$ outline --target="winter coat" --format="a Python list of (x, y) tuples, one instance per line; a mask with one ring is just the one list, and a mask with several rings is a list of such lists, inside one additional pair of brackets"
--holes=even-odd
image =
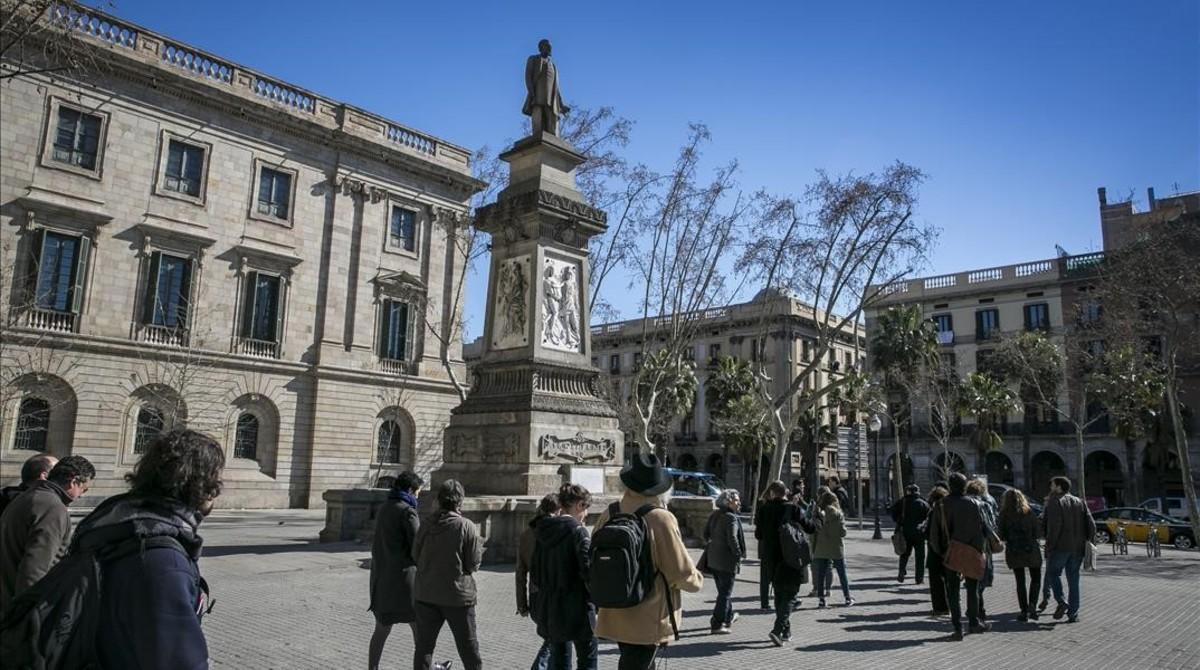
[(901, 500), (894, 503), (889, 511), (894, 522), (901, 525), (904, 536), (911, 545), (923, 538), (922, 525), (929, 514), (929, 505), (916, 494), (906, 494)]
[(972, 499), (964, 495), (951, 493), (936, 503), (931, 510), (929, 524), (930, 546), (938, 555), (945, 556), (948, 550), (950, 540), (956, 540), (971, 546), (980, 552), (984, 551), (987, 531), (980, 506)]
[(535, 517), (523, 531), (519, 538), (518, 545), (518, 552), (515, 569), (517, 613), (527, 613), (530, 608), (530, 595), (535, 588), (529, 584), (529, 573), (536, 540), (534, 528), (543, 517)]
[(144, 498), (123, 494), (107, 499), (80, 523), (71, 546), (72, 552), (93, 550), (133, 538), (171, 537), (178, 541), (187, 554), (170, 547), (154, 547), (131, 553), (105, 564), (103, 573), (100, 624), (97, 636), (100, 667), (133, 670), (154, 670), (160, 668), (199, 670), (209, 668), (207, 647), (198, 612), (202, 602), (201, 580), (197, 562), (203, 542), (197, 531), (201, 515), (173, 500)]
[(71, 523), (68, 507), (72, 500), (58, 483), (42, 480), (15, 499), (0, 518), (0, 612), (18, 595), (34, 584), (56, 564), (67, 551), (71, 535)]
[(840, 508), (844, 511), (851, 510), (849, 498), (847, 491), (843, 487), (839, 486), (832, 489), (832, 490), (839, 503)]
[(590, 538), (587, 528), (570, 515), (544, 517), (534, 527), (535, 543), (530, 570), (530, 582), (536, 587), (531, 596), (530, 614), (536, 623), (538, 635), (549, 642), (568, 642), (592, 638), (595, 625), (595, 610), (590, 601), (587, 586), (589, 563)]
[(746, 551), (744, 533), (740, 519), (737, 515), (726, 509), (717, 509), (712, 512), (705, 526), (704, 539), (708, 542), (706, 552), (708, 565), (710, 569), (722, 572), (735, 573), (739, 571), (741, 561), (746, 555)]
[(1090, 512), (1081, 499), (1069, 494), (1059, 495), (1051, 495), (1044, 510), (1044, 516), (1046, 525), (1045, 550), (1048, 555), (1053, 552), (1065, 552), (1075, 555), (1084, 555), (1087, 542), (1092, 542), (1096, 532), (1096, 525)]
[(0, 517), (2, 517), (4, 509), (20, 495), (29, 489), (24, 483), (18, 485), (3, 487), (0, 491)]
[(814, 559), (824, 559), (835, 560), (844, 559), (844, 540), (846, 533), (843, 513), (833, 505), (819, 510), (822, 520), (813, 537), (812, 555)]
[(1042, 556), (1038, 540), (1040, 533), (1040, 524), (1036, 514), (1031, 510), (1024, 514), (1002, 511), (997, 522), (997, 531), (1000, 538), (1005, 544), (1005, 560), (1010, 569), (1022, 569), (1037, 568), (1042, 565)]
[(480, 567), (483, 548), (475, 524), (457, 512), (440, 510), (420, 524), (413, 550), (417, 568), (414, 592), (414, 601), (450, 607), (467, 607), (476, 605), (477, 593), (473, 574)]
[(787, 521), (800, 521), (805, 532), (811, 532), (815, 530), (804, 518), (804, 514), (799, 506), (784, 499), (771, 499), (762, 503), (756, 512), (755, 536), (760, 539), (760, 562), (771, 562), (775, 567), (773, 583), (779, 588), (786, 585), (797, 589), (805, 579), (803, 571), (789, 567), (784, 560), (781, 546), (779, 528)]
[[(677, 624), (684, 626), (680, 591), (698, 592), (703, 584), (703, 577), (696, 569), (683, 543), (677, 519), (670, 511), (661, 508), (650, 511), (644, 518), (651, 547), (652, 560), (660, 575), (656, 575), (652, 592), (638, 605), (627, 608), (600, 608), (595, 635), (609, 640), (638, 645), (664, 644), (673, 639), (667, 604), (668, 593), (663, 584), (664, 576), (669, 588), (669, 595)], [(632, 514), (644, 505), (657, 503), (657, 498), (626, 491), (618, 506), (622, 512)], [(599, 516), (594, 529), (601, 528), (608, 519), (607, 510)]]
[(370, 591), (370, 609), (380, 619), (387, 623), (410, 623), (415, 621), (413, 598), (416, 564), (413, 558), (413, 549), (419, 528), (418, 512), (407, 502), (397, 498), (390, 498), (378, 509), (371, 554)]

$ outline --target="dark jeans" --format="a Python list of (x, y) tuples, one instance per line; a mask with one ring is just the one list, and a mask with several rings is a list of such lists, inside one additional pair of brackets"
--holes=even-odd
[(551, 654), (551, 648), (555, 645), (547, 641), (543, 640), (543, 642), (537, 653), (531, 666), (531, 670), (547, 670)]
[[(1070, 552), (1054, 551), (1047, 558), (1047, 573), (1046, 578), (1050, 585), (1055, 599), (1060, 604), (1066, 604), (1068, 616), (1074, 617), (1078, 615), (1080, 604), (1080, 572), (1084, 556)], [(1065, 569), (1068, 586), (1068, 596), (1064, 598), (1061, 576)]]
[[(1028, 613), (1035, 610), (1037, 605), (1037, 597), (1040, 584), (1040, 567), (1022, 568), (1013, 568), (1016, 583), (1019, 608), (1021, 612)], [(1026, 586), (1026, 575), (1027, 569), (1029, 574), (1028, 586)]]
[(790, 619), (792, 608), (792, 603), (798, 594), (800, 585), (794, 578), (785, 580), (776, 580), (774, 585), (775, 593), (775, 619), (772, 631), (782, 637), (787, 638), (791, 636)]
[(944, 577), (945, 573), (942, 556), (930, 549), (928, 553), (928, 568), (929, 586), (932, 608), (936, 612), (949, 612), (946, 596), (946, 589)]
[(813, 562), (816, 574), (813, 580), (818, 589), (818, 596), (821, 602), (824, 602), (831, 589), (833, 569), (836, 569), (843, 594), (846, 600), (850, 600), (850, 594), (848, 580), (846, 574), (846, 565), (844, 559), (818, 559)]
[(899, 558), (899, 575), (902, 579), (907, 573), (907, 568), (910, 555), (915, 553), (916, 557), (916, 565), (915, 570), (916, 582), (921, 583), (924, 579), (926, 561), (924, 540), (920, 538), (910, 538), (906, 536), (906, 550)]
[(970, 626), (975, 626), (979, 623), (978, 610), (978, 602), (979, 594), (978, 581), (970, 578), (963, 578), (959, 573), (946, 569), (944, 573), (945, 591), (953, 625), (956, 630), (962, 630), (962, 619), (960, 587), (965, 580), (967, 595), (967, 618)]
[(735, 573), (713, 570), (712, 574), (717, 590), (717, 597), (710, 621), (710, 627), (714, 629), (732, 623), (733, 610), (731, 598), (735, 580)]
[(618, 643), (620, 654), (618, 665), (618, 670), (653, 670), (655, 666), (655, 657), (659, 649), (658, 645), (638, 645), (623, 643)]
[(771, 601), (770, 597), (772, 585), (776, 569), (775, 561), (769, 555), (764, 552), (760, 543), (760, 603), (762, 609), (769, 609)]
[(571, 664), (571, 650), (573, 646), (577, 660), (576, 669), (581, 670), (598, 670), (598, 646), (596, 637), (592, 636), (587, 638), (564, 643), (546, 643), (550, 649), (548, 662), (545, 670), (570, 670)]
[(457, 649), (465, 670), (483, 670), (476, 631), (475, 607), (450, 607), (421, 602), (415, 602), (415, 608), (417, 629), (413, 664), (414, 670), (430, 670), (432, 666), (432, 658), (443, 623), (448, 624), (453, 635)]

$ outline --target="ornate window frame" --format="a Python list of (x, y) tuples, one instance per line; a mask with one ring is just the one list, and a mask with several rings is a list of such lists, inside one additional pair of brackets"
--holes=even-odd
[[(297, 169), (286, 167), (282, 158), (273, 161), (265, 158), (256, 157), (253, 161), (253, 170), (250, 195), (248, 199), (248, 218), (253, 220), (260, 221), (290, 228), (294, 226), (295, 216), (297, 204), (296, 197), (299, 173)], [(287, 217), (278, 217), (258, 212), (258, 195), (264, 168), (285, 174), (290, 175), (288, 208)]]
[[(203, 207), (206, 203), (207, 185), (212, 156), (213, 144), (167, 129), (163, 129), (160, 134), (158, 157), (154, 189), (155, 195), (179, 200)], [(194, 196), (182, 192), (166, 189), (166, 172), (169, 160), (169, 148), (171, 140), (200, 149), (204, 152), (200, 178), (200, 190), (198, 195)]]
[[(58, 96), (52, 95), (48, 97), (42, 144), (39, 163), (43, 167), (71, 173), (99, 181), (103, 179), (103, 168), (106, 151), (107, 135), (111, 120), (111, 113), (67, 100)], [(53, 148), (56, 135), (59, 110), (64, 107), (83, 113), (99, 117), (101, 121), (97, 148), (95, 169), (89, 169), (54, 160), (53, 155)]]

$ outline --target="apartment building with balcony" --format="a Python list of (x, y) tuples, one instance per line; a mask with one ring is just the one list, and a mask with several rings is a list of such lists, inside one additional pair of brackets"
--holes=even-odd
[[(1184, 194), (1156, 201), (1152, 188), (1148, 194), (1149, 210), (1138, 213), (1130, 202), (1108, 203), (1102, 187), (1099, 196), (1105, 251), (1055, 257), (1011, 265), (899, 281), (881, 288), (883, 296), (867, 313), (866, 324), (869, 339), (881, 313), (894, 306), (917, 305), (936, 328), (942, 359), (960, 377), (987, 369), (988, 359), (1001, 337), (1029, 330), (1041, 331), (1062, 348), (1067, 331), (1101, 320), (1104, 308), (1093, 292), (1095, 272), (1106, 252), (1119, 248), (1164, 217), (1200, 213), (1200, 194)], [(981, 454), (967, 439), (974, 427), (966, 417), (950, 445), (949, 467), (968, 473), (986, 474), (990, 481), (1016, 486), (1040, 498), (1048, 492), (1050, 477), (1062, 474), (1078, 479), (1078, 459), (1073, 428), (1047, 409), (1025, 406), (1029, 412), (1018, 411), (1001, 419), (998, 431), (1003, 439), (1002, 449)], [(1086, 494), (1107, 499), (1109, 504), (1135, 504), (1162, 491), (1179, 496), (1182, 487), (1178, 467), (1164, 478), (1147, 473), (1145, 444), (1128, 443), (1112, 434), (1111, 426), (1099, 405), (1087, 408), (1098, 419), (1088, 427), (1085, 439)], [(905, 474), (924, 487), (933, 483), (947, 464), (939, 445), (929, 434), (929, 407), (916, 399), (910, 428), (901, 430), (910, 460), (904, 463)], [(1188, 384), (1192, 399), (1198, 398), (1194, 380)], [(1058, 400), (1059, 407), (1068, 407), (1065, 390)], [(893, 428), (885, 423), (885, 443)], [(883, 472), (892, 473), (890, 455)], [(1200, 453), (1193, 449), (1193, 464)]]
[[(692, 317), (698, 320), (693, 341), (686, 354), (696, 362), (697, 392), (693, 412), (677, 421), (675, 431), (663, 436), (668, 464), (686, 470), (698, 470), (725, 475), (731, 486), (747, 489), (742, 477), (743, 459), (731, 451), (727, 468), (724, 462), (725, 450), (705, 398), (706, 385), (718, 356), (730, 356), (742, 360), (763, 361), (775, 387), (782, 392), (811, 361), (816, 349), (816, 335), (812, 308), (786, 292), (764, 290), (751, 301), (710, 309)], [(591, 329), (593, 364), (606, 374), (613, 398), (628, 399), (642, 360), (643, 323), (640, 318), (612, 323), (594, 325)], [(837, 375), (861, 364), (865, 343), (865, 332), (860, 326), (855, 334), (848, 328), (826, 354), (827, 360), (814, 373), (813, 384), (822, 385), (827, 375)], [(820, 450), (818, 466), (824, 477), (837, 472), (846, 477), (845, 465), (837, 462), (836, 444), (829, 443)], [(802, 464), (798, 450), (785, 465), (785, 473), (799, 472)], [(665, 326), (667, 318), (652, 318), (649, 330), (653, 338), (656, 330)], [(822, 409), (824, 422), (838, 423), (837, 413)]]
[[(467, 150), (371, 112), (326, 97), (95, 10), (63, 3), (52, 9), (56, 27), (71, 32), (96, 63), (76, 71), (25, 73), (15, 61), (0, 62), (0, 258), (4, 396), (0, 428), (0, 463), (6, 484), (33, 451), (85, 455), (100, 473), (88, 497), (96, 500), (124, 489), (122, 480), (154, 435), (182, 424), (212, 433), (225, 446), (228, 463), (220, 505), (228, 507), (320, 506), (326, 489), (371, 484), (406, 467), (427, 473), (441, 463), (441, 430), (458, 398), (440, 361), (436, 332), (448, 332), (453, 319), (443, 294), (463, 260), (449, 240), (481, 184), (471, 177)], [(461, 366), (461, 343), (450, 346), (451, 364)]]

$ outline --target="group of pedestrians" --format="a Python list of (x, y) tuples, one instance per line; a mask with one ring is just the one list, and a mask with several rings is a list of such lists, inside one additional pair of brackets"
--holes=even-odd
[[(1052, 595), (1057, 605), (1052, 618), (1078, 621), (1080, 604), (1080, 573), (1085, 553), (1095, 533), (1095, 522), (1083, 501), (1070, 494), (1071, 482), (1067, 477), (1054, 477), (1041, 520), (1020, 490), (1008, 489), (999, 505), (988, 493), (985, 481), (978, 479), (969, 480), (960, 473), (952, 473), (944, 486), (935, 486), (926, 502), (921, 500), (916, 486), (908, 486), (905, 498), (892, 507), (892, 514), (910, 545), (900, 557), (898, 581), (904, 581), (910, 551), (917, 554), (917, 583), (923, 581), (922, 544), (927, 550), (932, 610), (935, 616), (949, 615), (953, 626), (952, 639), (962, 640), (964, 632), (960, 590), (966, 591), (966, 632), (977, 634), (990, 630), (985, 592), (993, 583), (995, 554), (1002, 553), (1015, 578), (1020, 622), (1035, 621), (1048, 606), (1048, 593)], [(1061, 581), (1064, 571), (1068, 580), (1065, 595)], [(1045, 560), (1038, 540), (1045, 538)], [(1037, 600), (1039, 589), (1044, 593), (1041, 604)], [(1047, 565), (1044, 581), (1042, 575), (1043, 562)]]

